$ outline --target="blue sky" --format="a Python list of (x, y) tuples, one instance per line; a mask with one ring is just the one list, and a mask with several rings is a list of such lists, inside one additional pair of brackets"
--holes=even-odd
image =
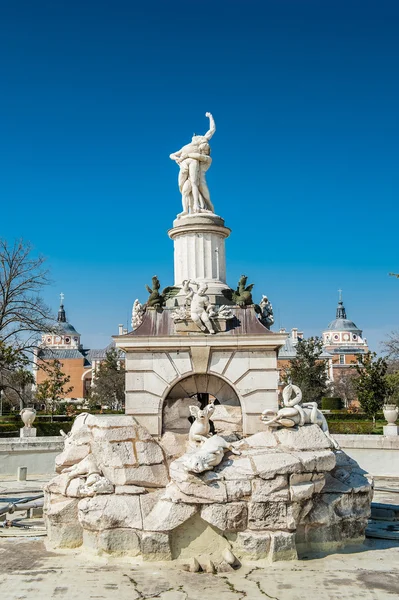
[(212, 141), (213, 163), (207, 178), (216, 211), (233, 231), (226, 245), (228, 281), (233, 288), (242, 272), (255, 284), (255, 300), (267, 293), (274, 306), (277, 326), (298, 327), (308, 335), (317, 334), (334, 318), (338, 288), (342, 288), (348, 314), (363, 331), (373, 349), (398, 323), (399, 281), (386, 275), (399, 269), (398, 247), (399, 51), (399, 3), (392, 1), (216, 0), (197, 3), (160, 1), (22, 1), (0, 5), (0, 161), (1, 235), (9, 240), (23, 236), (48, 258), (53, 284), (44, 292), (45, 299), (56, 311), (60, 291), (64, 292), (68, 318), (82, 334), (85, 346), (102, 347), (129, 317), (134, 298), (146, 299), (145, 285), (157, 273), (163, 286), (173, 284), (173, 244), (166, 234), (181, 206), (177, 183), (177, 166), (167, 157), (190, 140), (192, 133), (207, 130), (206, 110), (214, 113), (217, 131)]

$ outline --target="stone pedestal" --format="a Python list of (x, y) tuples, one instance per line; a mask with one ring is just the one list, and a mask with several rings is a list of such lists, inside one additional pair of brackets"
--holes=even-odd
[(23, 438), (27, 438), (36, 437), (37, 431), (37, 429), (33, 427), (24, 427), (20, 429), (20, 437)]
[(393, 424), (389, 424), (385, 426), (383, 426), (383, 435), (386, 436), (399, 436), (399, 428), (397, 425)]
[(167, 233), (174, 242), (174, 262), (175, 286), (181, 286), (184, 280), (188, 280), (208, 283), (208, 295), (214, 303), (219, 295), (225, 304), (229, 302), (224, 298), (222, 291), (230, 288), (226, 283), (226, 273), (225, 240), (230, 234), (231, 230), (224, 226), (224, 219), (212, 213), (192, 214), (176, 219), (173, 223), (173, 228)]

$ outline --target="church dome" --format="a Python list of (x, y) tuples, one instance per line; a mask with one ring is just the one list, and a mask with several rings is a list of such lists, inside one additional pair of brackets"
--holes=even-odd
[(344, 318), (337, 318), (331, 322), (328, 326), (327, 330), (338, 331), (348, 331), (361, 334), (361, 330), (356, 326), (354, 322), (348, 319)]

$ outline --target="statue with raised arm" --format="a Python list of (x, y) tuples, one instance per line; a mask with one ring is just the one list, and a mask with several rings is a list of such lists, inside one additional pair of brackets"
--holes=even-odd
[(209, 119), (210, 124), (209, 129), (204, 136), (194, 134), (191, 143), (184, 146), (178, 151), (170, 155), (170, 158), (176, 162), (180, 168), (178, 181), (179, 189), (182, 195), (183, 212), (178, 215), (180, 217), (191, 213), (210, 212), (214, 213), (214, 208), (210, 198), (210, 194), (206, 181), (205, 175), (211, 164), (210, 150), (209, 141), (212, 137), (216, 129), (214, 120), (212, 114), (207, 111), (206, 115)]

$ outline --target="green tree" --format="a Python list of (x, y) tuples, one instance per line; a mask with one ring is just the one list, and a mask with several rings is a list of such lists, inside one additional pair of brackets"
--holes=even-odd
[(385, 377), (387, 385), (387, 394), (389, 402), (396, 403), (399, 407), (399, 371), (397, 371), (392, 373), (388, 373)]
[(304, 401), (315, 401), (320, 405), (321, 399), (327, 392), (329, 388), (329, 383), (326, 360), (321, 357), (323, 350), (323, 341), (316, 337), (312, 337), (308, 339), (299, 339), (296, 348), (296, 357), (290, 360), (290, 364), (285, 370), (282, 376), (283, 381), (288, 382), (290, 381), (301, 388), (303, 395)]
[(354, 381), (359, 402), (364, 411), (373, 421), (374, 428), (377, 414), (382, 408), (389, 392), (386, 376), (388, 365), (386, 359), (381, 357), (377, 358), (376, 353), (367, 352), (369, 353), (359, 356), (358, 363), (353, 367), (356, 371), (358, 376)]
[(51, 415), (51, 420), (53, 420), (53, 416), (60, 401), (73, 390), (72, 386), (66, 387), (70, 380), (70, 376), (66, 375), (62, 370), (62, 363), (57, 359), (41, 364), (41, 369), (45, 370), (48, 376), (44, 381), (37, 386), (36, 395), (37, 401), (42, 402), (46, 405), (46, 409)]
[(89, 405), (93, 406), (97, 405), (114, 410), (122, 410), (125, 400), (125, 374), (124, 361), (118, 350), (112, 348), (106, 352), (105, 360), (100, 363), (95, 373), (93, 383), (93, 387), (90, 394)]
[(33, 400), (31, 392), (34, 381), (32, 372), (28, 369), (29, 361), (25, 354), (18, 349), (17, 350), (0, 339), (0, 389), (4, 392), (3, 400), (5, 404), (10, 407), (14, 407), (18, 406), (21, 409)]

